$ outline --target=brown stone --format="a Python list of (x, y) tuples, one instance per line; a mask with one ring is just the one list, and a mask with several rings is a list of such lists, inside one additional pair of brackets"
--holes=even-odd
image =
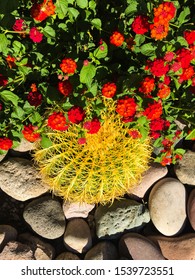
[(164, 257), (169, 260), (195, 260), (195, 233), (189, 233), (183, 235), (179, 237), (168, 237), (160, 235), (150, 236), (147, 237), (152, 240), (154, 242), (159, 246)]
[(33, 260), (34, 258), (33, 253), (31, 249), (28, 245), (20, 243), (21, 242), (14, 241), (12, 242), (8, 242), (6, 246), (5, 246), (3, 250), (0, 254), (0, 260)]
[(195, 230), (195, 189), (193, 189), (190, 194), (188, 199), (187, 206), (187, 210), (188, 218), (193, 229)]
[(125, 257), (129, 259), (140, 260), (164, 260), (164, 258), (158, 246), (152, 242), (147, 238), (139, 234), (135, 233), (128, 233), (123, 235), (119, 241), (119, 252), (121, 257)]

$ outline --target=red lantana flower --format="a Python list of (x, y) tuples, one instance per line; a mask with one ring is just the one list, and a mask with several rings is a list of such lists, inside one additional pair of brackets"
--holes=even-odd
[(118, 100), (117, 103), (116, 108), (116, 112), (120, 115), (125, 118), (131, 117), (135, 115), (137, 105), (134, 99), (127, 96), (126, 96), (123, 98)]
[(39, 139), (40, 139), (40, 134), (36, 132), (37, 128), (38, 127), (36, 127), (31, 124), (24, 126), (24, 130), (23, 128), (22, 133), (25, 139), (30, 142), (34, 142)]
[(101, 126), (101, 124), (98, 118), (96, 117), (95, 117), (90, 121), (86, 121), (83, 125), (84, 128), (87, 129), (89, 134), (94, 134), (98, 132)]
[(149, 31), (150, 27), (150, 25), (148, 21), (149, 20), (147, 16), (143, 15), (139, 15), (137, 16), (136, 16), (132, 24), (132, 30), (137, 34), (144, 34)]
[(160, 116), (161, 116), (163, 112), (162, 105), (160, 102), (155, 102), (148, 105), (148, 106), (143, 113), (143, 115), (144, 115), (148, 118), (146, 119), (152, 120), (160, 118)]
[(36, 27), (32, 27), (30, 30), (29, 35), (30, 39), (35, 43), (39, 43), (41, 42), (43, 38), (43, 34), (40, 32), (39, 31)]
[(170, 96), (171, 91), (170, 87), (164, 84), (163, 83), (160, 87), (160, 88), (157, 93), (157, 96), (162, 99), (164, 99)]
[(78, 139), (78, 144), (82, 145), (86, 144), (86, 138), (82, 137)]
[(14, 31), (23, 31), (26, 27), (25, 21), (22, 19), (16, 19), (16, 20), (12, 28), (13, 28)]
[(184, 81), (191, 79), (194, 75), (195, 71), (194, 73), (194, 67), (190, 65), (189, 67), (182, 70), (182, 73), (179, 77), (179, 82), (182, 83)]
[(161, 22), (163, 22), (161, 23), (168, 22), (172, 19), (174, 18), (176, 12), (176, 8), (173, 3), (169, 2), (164, 2), (161, 4), (156, 8), (154, 8), (154, 17), (159, 19), (157, 20)]
[(185, 39), (188, 43), (190, 45), (195, 43), (195, 30), (191, 31), (184, 31), (184, 37)]
[(14, 142), (10, 139), (6, 137), (0, 137), (0, 149), (3, 150), (8, 150), (12, 147), (13, 143)]
[(48, 17), (54, 14), (55, 14), (55, 6), (52, 1), (53, 0), (44, 0), (42, 4), (35, 2), (31, 9), (31, 15), (34, 19), (38, 21), (42, 21), (46, 19)]
[(110, 37), (110, 43), (118, 47), (122, 45), (124, 41), (124, 37), (123, 34), (119, 33), (121, 32), (116, 31), (115, 32), (114, 31)]
[(1, 74), (0, 75), (0, 86), (6, 86), (8, 82), (7, 78)]
[(159, 118), (157, 119), (155, 119), (151, 120), (150, 124), (149, 124), (151, 132), (152, 131), (158, 131), (167, 130), (169, 128), (170, 124), (170, 122), (166, 120)]
[(117, 87), (115, 83), (107, 82), (109, 83), (104, 84), (101, 91), (102, 91), (102, 95), (108, 98), (112, 98), (115, 94), (117, 89)]
[(16, 58), (15, 58), (11, 56), (9, 54), (6, 58), (7, 63), (10, 69), (12, 69), (15, 65)]
[(58, 82), (58, 89), (63, 95), (67, 97), (68, 96), (72, 93), (73, 89), (72, 85), (69, 80), (64, 80), (66, 81), (62, 81)]
[(169, 66), (165, 63), (164, 59), (160, 58), (155, 58), (153, 62), (151, 62), (149, 68), (150, 66), (150, 69), (151, 73), (155, 76), (160, 77), (166, 74), (169, 70)]
[(142, 138), (142, 134), (138, 131), (140, 130), (134, 129), (130, 129), (128, 132), (129, 135), (134, 139)]
[(61, 112), (55, 112), (51, 114), (48, 118), (47, 125), (54, 130), (58, 130), (63, 131), (67, 130), (69, 126), (66, 121), (66, 119), (63, 113)]
[(148, 95), (154, 90), (155, 86), (155, 79), (152, 77), (148, 76), (147, 78), (146, 76), (140, 84), (139, 91), (147, 95)]
[(64, 58), (61, 63), (60, 66), (61, 69), (64, 73), (69, 74), (74, 74), (77, 68), (77, 64), (76, 63), (73, 59), (69, 58)]
[(190, 51), (191, 50), (189, 50), (185, 48), (183, 48), (179, 49), (176, 53), (177, 57), (176, 56), (176, 61), (180, 63), (182, 68), (188, 68), (192, 59), (193, 59), (193, 57)]
[(28, 93), (27, 98), (27, 99), (31, 106), (35, 106), (35, 107), (39, 106), (42, 102), (43, 98), (42, 94), (37, 91), (33, 91), (32, 89), (32, 91)]
[(163, 24), (160, 22), (156, 22), (150, 26), (151, 30), (151, 38), (153, 38), (157, 40), (161, 40), (167, 36), (168, 34), (169, 28), (169, 24), (167, 23)]
[(78, 106), (74, 105), (76, 106), (74, 106), (70, 109), (68, 111), (68, 118), (70, 122), (77, 124), (83, 121), (85, 117), (85, 113), (82, 107)]

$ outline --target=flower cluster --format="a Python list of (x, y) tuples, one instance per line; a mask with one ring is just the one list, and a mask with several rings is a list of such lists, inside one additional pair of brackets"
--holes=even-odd
[(154, 8), (154, 20), (153, 18), (154, 23), (150, 26), (151, 32), (151, 37), (157, 40), (161, 40), (167, 36), (168, 35), (169, 27), (169, 21), (173, 19), (175, 15), (176, 11), (176, 9), (173, 3), (169, 2), (164, 2), (161, 4), (156, 8)]

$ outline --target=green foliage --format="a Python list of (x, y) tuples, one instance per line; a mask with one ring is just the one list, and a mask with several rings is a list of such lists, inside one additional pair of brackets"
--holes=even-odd
[[(164, 151), (163, 141), (169, 139), (172, 144), (170, 149), (172, 162), (175, 162), (177, 152), (182, 153), (175, 149), (175, 143), (182, 138), (194, 140), (195, 114), (195, 105), (194, 84), (195, 74), (181, 81), (183, 69), (173, 70), (174, 63), (178, 61), (177, 53), (182, 49), (189, 50), (194, 57), (194, 41), (190, 44), (185, 37), (185, 31), (194, 31), (194, 25), (195, 17), (193, 13), (194, 1), (190, 0), (167, 1), (174, 4), (176, 10), (175, 15), (170, 21), (167, 35), (160, 40), (153, 38), (150, 29), (154, 21), (154, 8), (165, 2), (158, 0), (151, 1), (141, 0), (96, 1), (92, 0), (52, 0), (55, 7), (53, 13), (42, 20), (33, 19), (32, 7), (34, 2), (30, 0), (6, 0), (0, 2), (0, 137), (7, 137), (13, 140), (15, 145), (19, 144), (23, 136), (22, 131), (26, 125), (33, 125), (40, 134), (43, 148), (51, 147), (51, 142), (47, 135), (47, 124), (48, 110), (64, 111), (66, 119), (69, 125), (68, 112), (74, 105), (82, 107), (84, 111), (88, 112), (90, 107), (90, 118), (96, 116), (101, 119), (101, 112), (106, 110), (101, 98), (103, 85), (109, 82), (116, 84), (117, 90), (112, 100), (116, 101), (127, 96), (135, 99), (136, 105), (136, 113), (124, 124), (125, 128), (138, 130), (142, 136), (142, 140), (151, 135), (151, 122), (144, 114), (150, 103), (161, 102), (163, 111), (159, 118), (170, 123), (170, 126), (157, 131), (156, 139), (152, 138), (151, 143), (152, 147), (160, 151)], [(169, 71), (164, 75), (156, 76), (152, 73), (149, 64), (159, 58), (164, 59), (167, 52), (172, 52), (174, 56), (173, 60), (164, 62), (169, 66)], [(132, 25), (136, 17), (142, 15), (146, 16), (150, 26), (146, 32), (136, 32)], [(74, 73), (64, 73), (60, 66), (64, 58), (70, 58), (75, 61), (77, 66)], [(141, 82), (147, 77), (152, 77), (155, 81), (154, 89), (148, 94), (144, 94), (140, 89)], [(71, 83), (72, 93), (67, 96), (59, 92), (59, 83), (67, 80)], [(32, 91), (32, 84), (35, 84), (41, 101), (38, 105), (29, 102), (29, 95)], [(125, 38), (121, 45), (115, 45), (111, 43), (110, 38), (116, 30)], [(159, 91), (166, 79), (170, 90), (170, 95), (164, 98), (158, 96)], [(32, 28), (41, 33), (42, 37), (39, 42), (33, 41), (30, 35)], [(174, 120), (179, 120), (186, 125), (182, 132), (178, 134), (179, 127)], [(155, 160), (161, 162), (166, 155), (165, 151), (156, 155)], [(23, 25), (14, 30), (14, 24), (19, 19), (23, 19)], [(190, 71), (194, 71), (195, 60), (193, 57), (190, 62)], [(39, 0), (38, 3), (42, 4), (43, 0)], [(81, 125), (87, 121), (86, 117)]]

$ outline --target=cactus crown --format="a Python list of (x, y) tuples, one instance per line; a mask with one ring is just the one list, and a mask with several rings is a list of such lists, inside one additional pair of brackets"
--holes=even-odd
[(113, 202), (114, 199), (118, 199), (130, 190), (134, 186), (138, 183), (141, 178), (142, 173), (148, 169), (148, 165), (151, 153), (150, 138), (143, 140), (137, 139), (127, 136), (128, 129), (121, 120), (120, 116), (115, 111), (115, 103), (110, 100), (104, 100), (106, 110), (101, 111), (101, 118), (102, 122), (100, 130), (95, 134), (90, 134), (86, 133), (86, 143), (82, 145), (78, 143), (78, 132), (82, 129), (81, 124), (73, 124), (65, 131), (56, 131), (48, 132), (47, 137), (51, 140), (52, 145), (46, 148), (37, 147), (35, 151), (34, 158), (39, 167), (43, 178), (50, 186), (54, 194), (60, 196), (66, 200), (74, 202), (100, 203), (103, 204)]

